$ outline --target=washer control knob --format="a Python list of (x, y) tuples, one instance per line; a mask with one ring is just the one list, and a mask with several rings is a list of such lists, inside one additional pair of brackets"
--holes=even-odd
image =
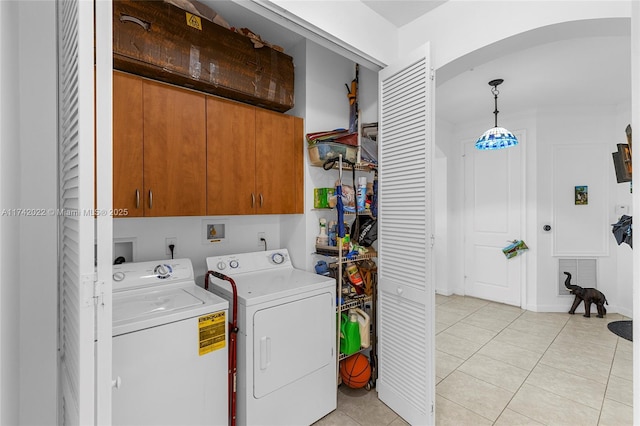
[(272, 262), (276, 264), (281, 264), (284, 262), (285, 258), (283, 254), (281, 253), (274, 253), (271, 258)]
[(119, 282), (125, 279), (125, 273), (121, 271), (120, 271), (113, 273), (113, 281)]
[(219, 261), (216, 266), (220, 270), (224, 270), (226, 268), (226, 264), (222, 261)]
[(239, 267), (239, 263), (238, 260), (232, 260), (229, 262), (229, 266), (234, 269), (238, 268)]
[(165, 279), (171, 276), (172, 270), (171, 266), (166, 264), (160, 264), (155, 267), (154, 272), (157, 276), (157, 278), (164, 279)]

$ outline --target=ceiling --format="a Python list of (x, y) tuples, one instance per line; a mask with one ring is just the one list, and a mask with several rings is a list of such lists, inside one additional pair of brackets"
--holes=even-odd
[(499, 110), (498, 123), (509, 129), (509, 124), (500, 118), (508, 114), (535, 109), (541, 110), (565, 106), (587, 106), (592, 107), (618, 105), (630, 101), (631, 88), (630, 37), (621, 36), (579, 38), (549, 42), (501, 56), (477, 64), (438, 85), (436, 93), (436, 114), (438, 118), (455, 125), (485, 117), (488, 125), (493, 125), (494, 100), (488, 81), (498, 78), (504, 79), (504, 83), (498, 87), (499, 93), (498, 104)]
[[(499, 125), (510, 127), (501, 118), (516, 112), (567, 105), (597, 106), (614, 105), (630, 101), (630, 24), (615, 20), (593, 20), (576, 23), (551, 26), (527, 32), (471, 53), (436, 70), (436, 118), (457, 125), (486, 118), (488, 125), (493, 123), (493, 99), (488, 82), (499, 77), (505, 80), (499, 88)], [(222, 15), (232, 26), (249, 28), (266, 40), (284, 47), (286, 51), (300, 41), (302, 37), (230, 1), (212, 0), (201, 0)], [(400, 0), (361, 0), (364, 4), (398, 27), (404, 25), (446, 2), (431, 0), (412, 1)]]
[(385, 19), (393, 24), (398, 28), (407, 24), (435, 8), (446, 2), (446, 0), (393, 0), (361, 0), (363, 3)]

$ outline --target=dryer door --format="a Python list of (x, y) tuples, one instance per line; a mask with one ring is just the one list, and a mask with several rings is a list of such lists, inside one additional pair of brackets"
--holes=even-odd
[(335, 307), (332, 293), (328, 292), (256, 311), (253, 318), (254, 340), (253, 358), (254, 362), (254, 398), (261, 398), (335, 361), (334, 347), (335, 343)]

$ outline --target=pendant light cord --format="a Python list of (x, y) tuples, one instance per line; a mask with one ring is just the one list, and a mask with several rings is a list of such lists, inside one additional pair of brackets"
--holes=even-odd
[(499, 91), (498, 91), (496, 86), (495, 85), (492, 89), (492, 93), (494, 94), (494, 109), (495, 121), (495, 125), (494, 127), (498, 128), (498, 124), (497, 119), (499, 111), (498, 112), (497, 102)]

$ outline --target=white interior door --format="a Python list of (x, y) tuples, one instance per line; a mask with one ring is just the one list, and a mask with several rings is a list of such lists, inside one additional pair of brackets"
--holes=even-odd
[(58, 1), (59, 87), (59, 134), (58, 138), (59, 178), (59, 273), (60, 309), (59, 327), (60, 409), (60, 424), (95, 424), (95, 365), (94, 342), (95, 335), (94, 262), (94, 225), (91, 213), (93, 207), (94, 159), (93, 21), (94, 17), (93, 2), (77, 1)]
[(471, 296), (503, 303), (520, 306), (524, 264), (523, 255), (508, 259), (501, 250), (513, 240), (522, 238), (524, 208), (522, 204), (524, 199), (523, 188), (522, 145), (524, 141), (524, 134), (516, 134), (521, 144), (507, 149), (483, 151), (476, 150), (473, 142), (464, 144), (465, 237), (464, 246), (465, 294)]
[(432, 194), (433, 134), (433, 71), (431, 67), (430, 48), (427, 44), (399, 62), (386, 68), (379, 73), (379, 104), (380, 108), (379, 127), (379, 199), (378, 248), (379, 270), (378, 295), (378, 378), (376, 383), (379, 398), (411, 424), (422, 425), (434, 423), (435, 374), (434, 364), (435, 344), (434, 294), (432, 258), (433, 215)]
[[(110, 213), (111, 207), (111, 172), (98, 168), (97, 187), (102, 197), (95, 198), (95, 161), (97, 149), (106, 168), (111, 169), (111, 30), (111, 2), (107, 0), (99, 2), (70, 0), (58, 2), (58, 161), (59, 188), (58, 192), (59, 242), (58, 284), (59, 290), (59, 424), (74, 425), (110, 424), (111, 350), (111, 263), (112, 229)], [(102, 28), (102, 34), (96, 37), (95, 26)], [(96, 100), (96, 90), (102, 94), (100, 104)], [(95, 243), (99, 246), (97, 259), (95, 253)], [(101, 213), (96, 215), (96, 206)]]

